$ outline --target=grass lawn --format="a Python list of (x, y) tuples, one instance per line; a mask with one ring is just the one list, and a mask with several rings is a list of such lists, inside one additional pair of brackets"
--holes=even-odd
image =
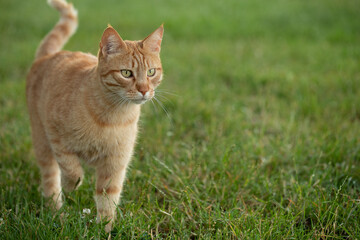
[[(74, 4), (79, 11), (79, 29), (66, 46), (67, 50), (96, 53), (102, 32), (110, 22), (125, 39), (142, 39), (164, 22), (165, 28), (162, 51), (162, 60), (166, 75), (157, 95), (167, 112), (159, 105), (148, 103), (143, 106), (138, 143), (118, 209), (118, 218), (111, 236), (116, 239), (360, 239), (360, 2), (356, 0), (320, 0), (316, 1), (204, 0), (157, 0), (149, 1), (127, 0), (73, 0)], [(94, 199), (94, 169), (86, 168), (85, 182), (78, 191), (66, 195), (66, 205), (58, 214), (46, 209), (39, 187), (40, 178), (32, 148), (29, 123), (25, 99), (25, 78), (39, 42), (58, 20), (58, 12), (48, 7), (45, 0), (0, 0), (0, 239), (101, 239), (107, 237), (102, 226), (95, 223), (96, 209)], [(91, 214), (84, 214), (83, 209), (91, 209)]]

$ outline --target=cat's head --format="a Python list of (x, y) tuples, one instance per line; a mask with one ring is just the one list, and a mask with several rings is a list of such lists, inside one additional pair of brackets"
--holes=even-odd
[(141, 104), (151, 99), (154, 95), (155, 88), (161, 83), (163, 73), (160, 58), (160, 52), (163, 33), (163, 25), (162, 25), (142, 41), (124, 41), (116, 31), (115, 29), (110, 26), (105, 30), (102, 36), (98, 57), (99, 58), (98, 67), (101, 82), (107, 90), (119, 96), (125, 101)]

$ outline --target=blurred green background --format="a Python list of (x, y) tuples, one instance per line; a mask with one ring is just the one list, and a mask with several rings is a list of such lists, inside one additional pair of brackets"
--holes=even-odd
[[(96, 53), (102, 32), (109, 22), (125, 40), (143, 39), (164, 22), (165, 30), (161, 53), (165, 76), (157, 96), (161, 104), (145, 103), (140, 124), (141, 131), (118, 211), (118, 218), (112, 236), (116, 239), (159, 239), (163, 238), (182, 239), (360, 239), (360, 46), (360, 0), (320, 0), (316, 1), (204, 0), (193, 1), (155, 0), (142, 1), (134, 0), (73, 0), (79, 12), (79, 29), (66, 46), (66, 50)], [(58, 213), (53, 213), (46, 208), (39, 188), (40, 178), (32, 148), (25, 98), (25, 79), (39, 42), (55, 24), (59, 15), (42, 0), (0, 0), (0, 235), (5, 239), (86, 239), (106, 237), (102, 226), (95, 224), (96, 208), (93, 200), (94, 182), (93, 169), (87, 168), (86, 182), (78, 191), (67, 195), (65, 207)], [(91, 208), (91, 215), (83, 214), (83, 208)], [(66, 213), (62, 221), (59, 217), (59, 213)]]

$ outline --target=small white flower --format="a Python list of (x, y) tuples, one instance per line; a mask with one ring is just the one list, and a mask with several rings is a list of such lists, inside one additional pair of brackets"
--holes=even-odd
[(86, 208), (84, 209), (83, 210), (83, 214), (90, 214), (91, 212), (91, 210)]

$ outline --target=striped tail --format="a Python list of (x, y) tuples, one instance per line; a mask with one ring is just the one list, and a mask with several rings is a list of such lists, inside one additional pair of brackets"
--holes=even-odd
[(59, 22), (55, 26), (42, 41), (36, 52), (36, 59), (55, 53), (61, 50), (64, 45), (68, 40), (75, 32), (78, 25), (77, 12), (71, 3), (68, 3), (64, 0), (48, 0), (49, 5), (59, 11), (61, 15)]

